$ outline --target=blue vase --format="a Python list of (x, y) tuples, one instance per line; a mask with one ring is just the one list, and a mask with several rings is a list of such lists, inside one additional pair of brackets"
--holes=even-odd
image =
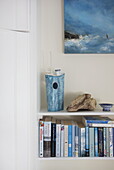
[(54, 75), (45, 75), (46, 83), (46, 87), (47, 101), (48, 111), (52, 112), (59, 111), (64, 109), (64, 74), (62, 74), (58, 76)]

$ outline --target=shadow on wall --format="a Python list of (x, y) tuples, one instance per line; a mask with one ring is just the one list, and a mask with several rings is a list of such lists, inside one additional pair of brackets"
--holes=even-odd
[(58, 162), (57, 160), (55, 161), (47, 161), (46, 160), (45, 165), (43, 161), (41, 162), (40, 163), (40, 170), (46, 169), (47, 170), (59, 170), (57, 169), (61, 170), (65, 169), (66, 170), (72, 169), (73, 170), (89, 170), (87, 169), (91, 170), (89, 169), (94, 170), (112, 170), (114, 169), (113, 164), (113, 160), (105, 160), (107, 161), (99, 160), (77, 160), (79, 161), (75, 160), (71, 160), (73, 161), (67, 160), (68, 161), (64, 160)]
[(40, 92), (41, 104), (40, 108), (43, 109), (47, 108), (47, 104), (46, 93), (46, 89), (45, 76), (45, 72), (42, 72), (40, 76)]

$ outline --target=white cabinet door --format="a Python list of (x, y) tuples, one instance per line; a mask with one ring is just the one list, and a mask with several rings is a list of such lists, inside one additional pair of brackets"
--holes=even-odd
[(29, 0), (0, 0), (0, 28), (3, 28), (13, 30), (21, 30), (28, 31), (29, 29)]
[(15, 127), (16, 129), (15, 122), (15, 116), (16, 118), (15, 109), (15, 58), (16, 54), (15, 47), (15, 34), (14, 32), (4, 31), (0, 31), (0, 169), (3, 170), (15, 170), (15, 146)]
[(29, 87), (30, 83), (29, 66), (29, 53), (28, 55), (29, 40), (28, 42), (29, 34), (27, 33), (17, 33), (12, 31), (8, 31), (7, 30), (3, 31), (0, 31), (0, 169), (3, 170), (28, 170), (29, 168), (30, 156), (29, 152), (30, 148), (29, 149), (30, 143), (30, 105), (29, 101), (30, 91)]
[(0, 28), (4, 28), (15, 29), (16, 27), (16, 0), (0, 0)]
[(16, 29), (21, 30), (29, 31), (29, 17), (30, 13), (29, 8), (29, 1), (31, 0), (16, 0)]
[(30, 148), (29, 149), (30, 139), (29, 137), (30, 133), (30, 110), (30, 102), (29, 104), (30, 91), (29, 87), (30, 83), (29, 78), (30, 80), (29, 69), (29, 49), (28, 51), (29, 43), (29, 37), (28, 33), (16, 33), (16, 54), (17, 52), (16, 61), (16, 150), (17, 156), (16, 154), (17, 159), (16, 166), (16, 170), (28, 170), (29, 168), (29, 156), (30, 156), (29, 152)]

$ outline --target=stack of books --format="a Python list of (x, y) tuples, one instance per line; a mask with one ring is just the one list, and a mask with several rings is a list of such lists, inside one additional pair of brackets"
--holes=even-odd
[(71, 121), (65, 120), (56, 120), (52, 118), (48, 117), (39, 120), (39, 129), (40, 133), (39, 140), (39, 148), (40, 154), (39, 152), (40, 157), (113, 157), (114, 155), (114, 121), (111, 119), (107, 117), (90, 117), (86, 116), (88, 117), (82, 117), (82, 121), (80, 123), (74, 120), (69, 120)]

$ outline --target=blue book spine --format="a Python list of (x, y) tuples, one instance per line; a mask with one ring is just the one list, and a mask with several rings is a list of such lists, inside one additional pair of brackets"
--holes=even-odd
[(95, 148), (95, 157), (98, 157), (98, 128), (96, 128), (98, 127), (94, 128), (95, 142), (94, 141)]
[(81, 157), (81, 128), (79, 126), (78, 139), (78, 157)]
[(85, 128), (81, 128), (81, 157), (85, 157)]
[(75, 157), (75, 125), (72, 125), (72, 156)]
[(85, 128), (85, 156), (88, 157), (89, 155), (89, 127), (87, 125)]
[(103, 128), (103, 135), (104, 147), (104, 157), (108, 156), (107, 155), (107, 151), (106, 138), (106, 128)]
[(86, 124), (93, 123), (101, 123), (102, 125), (102, 123), (106, 124), (110, 121), (106, 120), (86, 120)]
[(94, 128), (89, 128), (89, 135), (90, 133), (89, 142), (90, 147), (89, 151), (89, 155), (90, 157), (94, 157)]
[(68, 157), (72, 157), (72, 125), (68, 125)]
[(98, 128), (98, 149), (99, 157), (103, 157), (104, 155), (104, 148), (103, 143), (104, 145), (103, 138), (103, 128)]
[(109, 147), (110, 146), (109, 142), (110, 144), (109, 139), (109, 128), (106, 128), (106, 143), (107, 153), (107, 157), (110, 157), (110, 150)]

